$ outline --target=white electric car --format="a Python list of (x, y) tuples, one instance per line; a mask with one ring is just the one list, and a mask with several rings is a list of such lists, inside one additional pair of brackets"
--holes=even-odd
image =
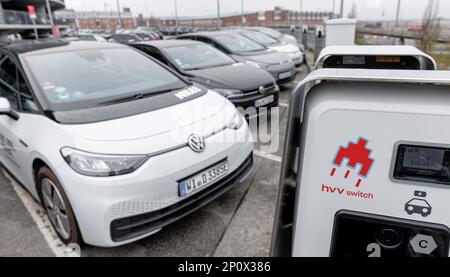
[(56, 231), (64, 243), (81, 242), (105, 248), (129, 243), (155, 233), (162, 228), (210, 202), (246, 178), (251, 170), (253, 163), (251, 136), (246, 122), (231, 103), (219, 94), (187, 81), (149, 56), (129, 47), (117, 44), (49, 40), (47, 41), (20, 42), (0, 47), (0, 160), (6, 170), (20, 182), (45, 208)]

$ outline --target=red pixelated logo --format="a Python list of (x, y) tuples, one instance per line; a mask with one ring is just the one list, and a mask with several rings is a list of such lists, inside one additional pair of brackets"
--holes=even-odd
[(356, 170), (356, 167), (359, 163), (360, 167), (358, 173), (359, 178), (356, 184), (356, 188), (360, 186), (363, 178), (367, 178), (371, 168), (374, 164), (374, 160), (370, 157), (372, 150), (367, 148), (368, 140), (360, 137), (356, 143), (350, 142), (347, 147), (340, 147), (333, 161), (333, 167), (330, 174), (332, 176), (336, 175), (337, 167), (341, 167), (345, 160), (347, 160), (346, 168), (351, 168), (346, 171), (344, 177), (346, 180), (349, 176), (351, 170)]

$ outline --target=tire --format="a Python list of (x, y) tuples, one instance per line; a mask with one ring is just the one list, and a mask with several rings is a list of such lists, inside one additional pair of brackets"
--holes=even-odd
[(55, 231), (63, 243), (67, 245), (73, 243), (80, 244), (81, 240), (81, 237), (76, 219), (74, 213), (67, 196), (58, 180), (51, 170), (47, 167), (43, 167), (38, 171), (37, 178), (37, 187), (42, 206), (46, 212)]

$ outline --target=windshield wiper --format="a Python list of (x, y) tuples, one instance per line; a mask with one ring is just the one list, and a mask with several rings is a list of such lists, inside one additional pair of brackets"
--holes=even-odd
[(143, 93), (136, 93), (130, 96), (123, 97), (98, 103), (97, 105), (100, 106), (104, 106), (121, 103), (133, 101), (138, 100), (149, 97), (151, 97), (165, 93), (174, 91), (182, 89), (183, 87), (179, 88), (177, 88), (164, 90), (160, 91)]

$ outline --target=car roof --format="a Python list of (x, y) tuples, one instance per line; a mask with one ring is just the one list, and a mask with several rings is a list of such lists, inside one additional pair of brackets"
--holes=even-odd
[(103, 43), (84, 41), (72, 41), (60, 39), (52, 39), (48, 40), (25, 40), (13, 42), (3, 46), (2, 49), (6, 50), (12, 53), (17, 56), (21, 54), (29, 53), (38, 54), (36, 53), (42, 54), (56, 52), (77, 51), (75, 50), (95, 49), (118, 48), (124, 48), (128, 47), (123, 45), (112, 43)]
[(133, 43), (133, 45), (147, 45), (152, 46), (158, 48), (166, 48), (182, 46), (194, 45), (199, 44), (204, 44), (201, 42), (190, 40), (157, 40), (159, 41), (155, 41), (139, 42)]

